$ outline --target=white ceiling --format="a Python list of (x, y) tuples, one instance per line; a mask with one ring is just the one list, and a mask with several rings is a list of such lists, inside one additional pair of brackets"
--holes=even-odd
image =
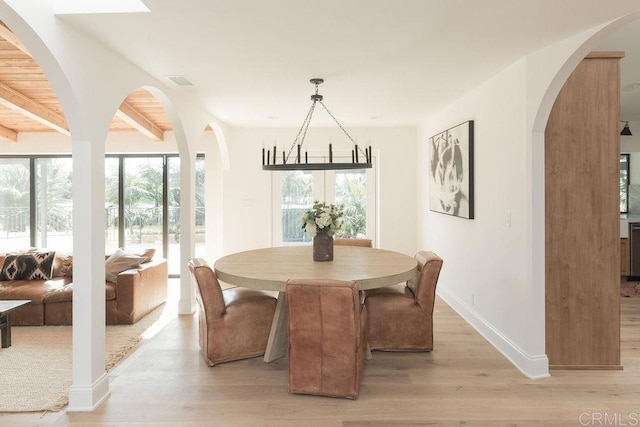
[(620, 118), (624, 121), (640, 121), (640, 21), (634, 21), (617, 31), (611, 35), (597, 46), (597, 50), (617, 50), (625, 52), (625, 56), (621, 61), (620, 79), (621, 93), (621, 107)]
[[(185, 74), (195, 85), (180, 89), (197, 96), (208, 111), (231, 125), (264, 126), (300, 126), (307, 112), (313, 88), (308, 79), (318, 77), (326, 79), (320, 90), (327, 106), (345, 126), (408, 125), (417, 123), (430, 113), (436, 111), (526, 54), (576, 33), (640, 8), (640, 0), (321, 0), (144, 0), (150, 13), (66, 15), (62, 19), (109, 46), (157, 78), (172, 84), (165, 76)], [(331, 123), (327, 115), (317, 112), (313, 123)], [(640, 81), (640, 73), (633, 77), (624, 72), (623, 83)]]

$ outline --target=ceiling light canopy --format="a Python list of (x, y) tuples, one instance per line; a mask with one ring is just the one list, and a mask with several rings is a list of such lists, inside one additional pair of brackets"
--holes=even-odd
[[(320, 78), (314, 78), (309, 81), (315, 85), (315, 94), (311, 95), (312, 104), (297, 135), (294, 140), (288, 152), (282, 151), (281, 163), (278, 163), (278, 157), (275, 144), (272, 150), (268, 149), (262, 148), (262, 169), (270, 171), (285, 170), (328, 170), (372, 168), (372, 155), (371, 146), (367, 147), (363, 150), (332, 114), (324, 104), (322, 95), (318, 94), (318, 86), (325, 81)], [(333, 148), (331, 142), (329, 145), (328, 158), (329, 162), (308, 162), (308, 156), (305, 150), (303, 159), (302, 154), (302, 148), (307, 131), (315, 109), (318, 103), (320, 104), (353, 144), (352, 155), (352, 161), (349, 163), (333, 163)], [(297, 148), (295, 158), (291, 158), (292, 152)]]

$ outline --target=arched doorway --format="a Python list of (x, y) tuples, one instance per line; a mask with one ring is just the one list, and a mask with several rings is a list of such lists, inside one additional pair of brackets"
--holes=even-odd
[[(578, 101), (583, 94), (576, 93), (576, 87), (591, 89), (606, 82), (590, 81), (582, 69), (583, 59), (613, 31), (636, 19), (638, 15), (633, 13), (600, 29), (577, 48), (557, 73), (543, 98), (535, 120), (532, 136), (534, 188), (541, 190), (534, 194), (533, 215), (533, 258), (535, 283), (546, 284), (544, 304), (546, 316), (546, 344), (550, 367), (578, 369), (620, 369), (619, 308), (619, 254), (618, 179), (619, 149), (618, 106), (619, 88), (615, 69), (615, 81), (611, 82), (615, 99), (606, 124), (610, 142), (606, 153), (600, 153), (595, 156), (608, 156), (608, 166), (591, 167), (590, 173), (582, 176), (599, 177), (609, 175), (608, 189), (577, 178), (589, 165), (578, 156), (564, 155), (563, 162), (557, 162), (562, 156), (555, 150), (555, 164), (550, 159), (551, 151), (558, 148), (558, 139), (562, 133), (565, 142), (574, 139), (569, 131), (586, 132), (579, 139), (592, 138), (594, 146), (604, 145), (602, 139), (594, 140), (594, 131), (602, 131), (604, 124), (598, 125), (592, 118), (586, 123), (588, 113), (574, 111), (574, 119), (559, 125), (557, 116), (552, 111), (554, 104), (564, 102), (565, 108), (572, 103), (566, 99)], [(589, 191), (605, 200), (613, 207), (604, 223), (601, 216), (590, 216), (599, 203), (590, 198), (577, 196), (580, 189)], [(578, 204), (568, 209), (570, 197), (561, 198), (550, 196), (554, 191), (554, 184), (565, 186), (572, 179)], [(600, 258), (582, 257), (582, 265), (576, 259), (569, 261), (559, 249), (561, 239), (565, 247), (564, 252), (578, 253), (582, 251), (606, 251), (607, 255)], [(572, 105), (602, 107), (602, 99), (597, 101), (585, 99)], [(583, 237), (606, 235), (607, 244), (600, 246)], [(549, 215), (549, 210), (561, 205), (567, 210), (560, 216)], [(570, 239), (559, 231), (563, 226), (567, 229), (576, 228)], [(598, 279), (595, 273), (607, 269), (608, 280)], [(577, 225), (586, 217), (591, 217), (593, 223)], [(591, 273), (581, 277), (576, 272), (591, 269)], [(573, 179), (556, 172), (572, 172)], [(574, 94), (564, 94), (570, 85)], [(576, 84), (575, 79), (582, 79), (582, 83)], [(586, 284), (585, 277), (591, 282)]]

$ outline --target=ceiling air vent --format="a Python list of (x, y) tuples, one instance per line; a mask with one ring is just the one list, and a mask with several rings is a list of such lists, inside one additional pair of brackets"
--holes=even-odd
[(173, 81), (176, 85), (181, 86), (193, 86), (193, 84), (186, 76), (178, 75), (170, 75), (172, 76), (167, 76), (167, 78)]

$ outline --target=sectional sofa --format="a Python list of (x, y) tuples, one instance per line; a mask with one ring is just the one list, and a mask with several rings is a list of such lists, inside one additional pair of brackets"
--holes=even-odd
[[(0, 300), (31, 300), (31, 304), (12, 313), (12, 325), (21, 326), (56, 325), (72, 325), (72, 302), (74, 286), (82, 286), (86, 284), (73, 282), (73, 256), (63, 252), (32, 249), (15, 254), (0, 254)], [(105, 284), (106, 324), (133, 324), (167, 300), (168, 268), (166, 259), (152, 259), (155, 251), (148, 250), (143, 254), (131, 254), (123, 263), (123, 258), (114, 259), (115, 253), (106, 257), (105, 266), (107, 273)], [(28, 272), (25, 274), (15, 274), (20, 269)], [(36, 254), (30, 260), (27, 254)]]

